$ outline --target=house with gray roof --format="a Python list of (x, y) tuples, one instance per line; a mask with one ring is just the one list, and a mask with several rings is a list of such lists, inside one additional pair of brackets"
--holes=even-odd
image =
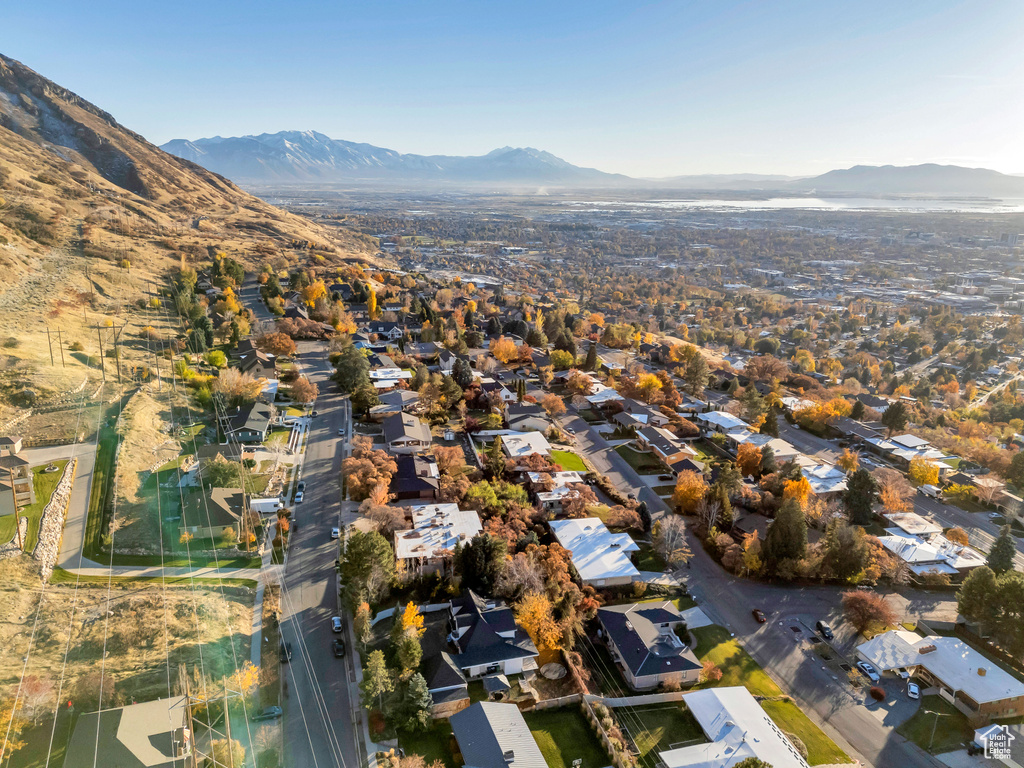
[(685, 625), (682, 615), (671, 601), (606, 606), (598, 610), (598, 616), (609, 650), (623, 672), (625, 678), (634, 690), (647, 690), (662, 684), (685, 686), (697, 683), (703, 666), (679, 634), (685, 635)]
[(517, 674), (537, 667), (538, 650), (528, 634), (516, 623), (512, 610), (502, 600), (486, 599), (468, 589), (461, 597), (451, 601), (448, 622), (448, 642), (454, 661), (468, 679), (491, 674)]
[(179, 696), (83, 714), (78, 719), (70, 739), (63, 764), (64, 768), (95, 768), (97, 754), (101, 765), (119, 768), (186, 768), (192, 764), (192, 735), (187, 727), (186, 698)]
[(463, 764), (468, 768), (547, 768), (547, 764), (522, 714), (516, 705), (496, 702), (478, 702), (452, 716), (449, 721), (461, 752)]
[(421, 453), (430, 448), (432, 441), (430, 428), (416, 416), (403, 412), (386, 417), (383, 422), (383, 436), (388, 451), (394, 453)]

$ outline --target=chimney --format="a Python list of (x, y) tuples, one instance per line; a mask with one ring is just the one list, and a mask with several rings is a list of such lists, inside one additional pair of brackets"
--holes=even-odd
[(511, 765), (514, 761), (514, 750), (506, 750), (503, 754), (503, 758), (507, 764)]
[(987, 672), (987, 669), (983, 667), (979, 667), (977, 671), (977, 674), (982, 677), (986, 676)]

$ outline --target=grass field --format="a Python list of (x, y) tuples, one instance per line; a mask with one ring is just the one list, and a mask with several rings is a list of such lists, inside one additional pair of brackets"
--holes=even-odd
[(528, 726), (542, 753), (549, 768), (572, 768), (574, 759), (582, 759), (581, 768), (602, 768), (610, 764), (611, 760), (580, 710), (574, 706), (561, 708), (537, 711), (524, 714)]
[(570, 451), (552, 450), (550, 454), (551, 460), (555, 463), (560, 466), (563, 471), (569, 471), (586, 472), (587, 470), (583, 460), (576, 454)]
[[(973, 739), (973, 731), (964, 715), (952, 705), (937, 695), (922, 697), (920, 707), (913, 717), (896, 728), (897, 732), (932, 754), (939, 754), (957, 749)], [(934, 742), (931, 738), (934, 729)]]
[(638, 543), (639, 550), (634, 556), (634, 563), (638, 570), (644, 571), (665, 572), (666, 564), (662, 557), (648, 543)]
[(0, 541), (5, 542), (10, 541), (16, 534), (16, 520), (22, 517), (28, 517), (28, 526), (23, 548), (24, 552), (32, 552), (38, 540), (39, 524), (42, 512), (48, 502), (60, 479), (69, 460), (54, 462), (58, 469), (54, 472), (45, 472), (45, 465), (32, 469), (35, 498), (36, 502), (21, 509), (17, 515), (7, 515), (0, 519)]
[(771, 700), (761, 702), (762, 707), (780, 729), (797, 737), (804, 743), (808, 752), (808, 761), (809, 765), (834, 764), (851, 762), (850, 758), (816, 725), (792, 701)]
[(417, 754), (423, 756), (427, 765), (438, 759), (448, 768), (456, 768), (457, 764), (451, 746), (452, 738), (452, 730), (447, 720), (437, 720), (430, 729), (422, 733), (415, 733), (402, 730), (398, 731), (398, 744), (408, 755)]
[(755, 696), (777, 696), (782, 694), (781, 690), (756, 662), (722, 626), (712, 625), (691, 630), (697, 639), (696, 656), (702, 661), (711, 660), (722, 670), (723, 675), (720, 681), (698, 684), (697, 688), (743, 685)]
[(83, 553), (90, 558), (100, 550), (107, 501), (113, 476), (113, 462), (117, 446), (117, 436), (113, 429), (106, 426), (101, 426), (93, 472), (88, 515), (83, 544)]
[(639, 452), (626, 445), (620, 445), (613, 449), (636, 471), (640, 474), (655, 474), (664, 471), (664, 467), (653, 455)]
[(658, 753), (669, 749), (708, 741), (704, 733), (694, 717), (684, 705), (668, 703), (632, 709), (628, 715), (617, 718), (620, 724), (628, 730), (640, 756), (639, 764), (647, 768), (654, 768), (658, 763)]

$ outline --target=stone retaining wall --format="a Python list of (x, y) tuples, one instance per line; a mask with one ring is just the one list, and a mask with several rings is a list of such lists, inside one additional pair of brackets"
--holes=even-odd
[[(22, 549), (18, 546), (19, 536), (17, 531), (10, 541), (0, 546), (0, 560), (6, 559), (18, 556), (22, 554)], [(19, 522), (21, 541), (23, 542), (27, 535), (28, 521), (27, 517), (21, 516)]]
[(33, 409), (30, 408), (25, 411), (13, 417), (0, 425), (0, 432), (9, 433), (12, 428), (29, 418), (33, 413)]
[(49, 501), (43, 510), (40, 520), (38, 542), (31, 556), (42, 564), (42, 573), (44, 581), (48, 580), (59, 555), (65, 520), (73, 487), (78, 458), (72, 458), (68, 463)]

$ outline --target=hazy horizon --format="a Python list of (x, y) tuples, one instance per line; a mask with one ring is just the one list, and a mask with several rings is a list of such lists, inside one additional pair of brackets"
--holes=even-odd
[(612, 2), (519, 5), (513, 16), (497, 6), (450, 2), (441, 9), (408, 3), (325, 9), (306, 0), (288, 5), (184, 2), (169, 10), (112, 0), (86, 6), (62, 1), (11, 7), (5, 20), (6, 53), (111, 112), (120, 122), (154, 142), (303, 130), (421, 155), (480, 155), (502, 146), (532, 146), (578, 165), (636, 177), (746, 173), (809, 176), (855, 165), (951, 164), (1024, 174), (1024, 151), (1014, 127), (1024, 118), (1024, 64), (1014, 32), (1024, 21), (1024, 6), (1010, 2), (906, 2), (896, 7), (876, 0), (838, 8), (800, 2), (622, 6)]

